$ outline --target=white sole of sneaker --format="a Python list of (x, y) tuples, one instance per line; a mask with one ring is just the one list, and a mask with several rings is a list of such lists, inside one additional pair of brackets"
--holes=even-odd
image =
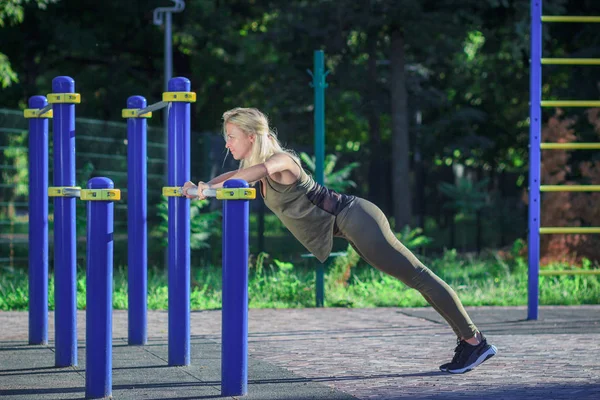
[(472, 364), (464, 368), (460, 369), (456, 369), (452, 370), (448, 369), (445, 371), (454, 374), (460, 374), (465, 373), (470, 371), (488, 359), (492, 357), (497, 353), (497, 349), (494, 345), (490, 345), (490, 348), (484, 353)]

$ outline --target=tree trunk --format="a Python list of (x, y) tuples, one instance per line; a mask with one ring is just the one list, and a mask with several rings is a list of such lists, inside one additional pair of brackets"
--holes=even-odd
[(392, 127), (392, 171), (393, 203), (393, 212), (395, 219), (395, 229), (399, 230), (406, 225), (410, 225), (412, 212), (411, 207), (411, 196), (409, 162), (409, 140), (408, 117), (407, 95), (405, 69), (404, 35), (399, 26), (393, 26), (391, 34), (391, 53), (390, 57), (391, 75), (391, 105)]

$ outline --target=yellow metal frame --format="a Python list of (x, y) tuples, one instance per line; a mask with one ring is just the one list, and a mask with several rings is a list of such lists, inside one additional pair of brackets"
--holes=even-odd
[(81, 192), (81, 200), (88, 201), (116, 201), (121, 200), (121, 193), (120, 189), (82, 189)]
[(600, 191), (600, 185), (540, 185), (540, 192), (595, 192)]
[(546, 150), (600, 150), (600, 143), (541, 143), (541, 149)]
[(162, 101), (171, 102), (196, 102), (196, 92), (164, 92), (162, 96)]
[[(251, 200), (256, 199), (256, 188), (220, 188), (216, 190), (216, 199), (221, 200)], [(182, 187), (163, 187), (162, 192), (163, 196), (170, 197), (184, 197), (182, 190)]]
[(541, 64), (544, 65), (600, 65), (600, 58), (541, 58)]
[(183, 197), (182, 187), (163, 187), (162, 190), (162, 195), (168, 197)]
[(49, 110), (44, 113), (40, 115), (39, 113), (42, 109), (25, 109), (24, 112), (24, 117), (28, 119), (33, 118), (53, 118), (53, 110)]
[(545, 276), (568, 275), (600, 275), (600, 269), (597, 269), (593, 270), (544, 270), (539, 272), (540, 277), (541, 276)]
[(600, 107), (600, 101), (594, 100), (559, 100), (557, 101), (551, 100), (540, 101), (542, 107)]
[(73, 191), (81, 190), (81, 187), (48, 187), (48, 196), (51, 197), (77, 197), (79, 196), (74, 196), (70, 193), (68, 192)]
[(539, 231), (540, 234), (596, 234), (600, 233), (600, 227), (541, 227)]
[(562, 22), (583, 23), (600, 23), (600, 16), (542, 16), (541, 18), (542, 22)]
[(129, 108), (127, 109), (122, 109), (122, 118), (151, 118), (152, 116), (152, 112), (149, 112), (138, 116), (137, 114), (141, 109), (137, 108), (131, 109), (133, 108)]
[(216, 198), (219, 200), (251, 200), (256, 198), (256, 190), (253, 188), (220, 188), (222, 189), (217, 189), (216, 194)]
[(79, 104), (81, 100), (81, 97), (79, 93), (51, 93), (46, 96), (49, 104)]

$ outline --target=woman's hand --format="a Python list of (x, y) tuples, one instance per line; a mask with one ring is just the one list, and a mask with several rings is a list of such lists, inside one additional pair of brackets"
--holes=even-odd
[[(206, 189), (210, 189), (211, 185), (207, 183), (201, 181), (196, 185), (189, 181), (184, 184), (184, 185), (182, 189), (184, 195), (189, 199), (195, 199), (202, 200), (206, 198), (206, 196), (202, 192)], [(197, 195), (192, 195), (188, 193), (188, 190), (193, 188), (197, 190)]]

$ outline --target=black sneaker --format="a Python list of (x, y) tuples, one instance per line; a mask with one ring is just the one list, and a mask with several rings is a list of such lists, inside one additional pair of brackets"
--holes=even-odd
[(441, 371), (457, 374), (465, 373), (471, 370), (493, 356), (497, 353), (497, 347), (488, 344), (486, 338), (482, 335), (482, 340), (478, 345), (474, 346), (469, 344), (465, 341), (458, 341), (458, 345), (455, 349), (455, 354), (451, 362), (444, 364), (439, 367)]

